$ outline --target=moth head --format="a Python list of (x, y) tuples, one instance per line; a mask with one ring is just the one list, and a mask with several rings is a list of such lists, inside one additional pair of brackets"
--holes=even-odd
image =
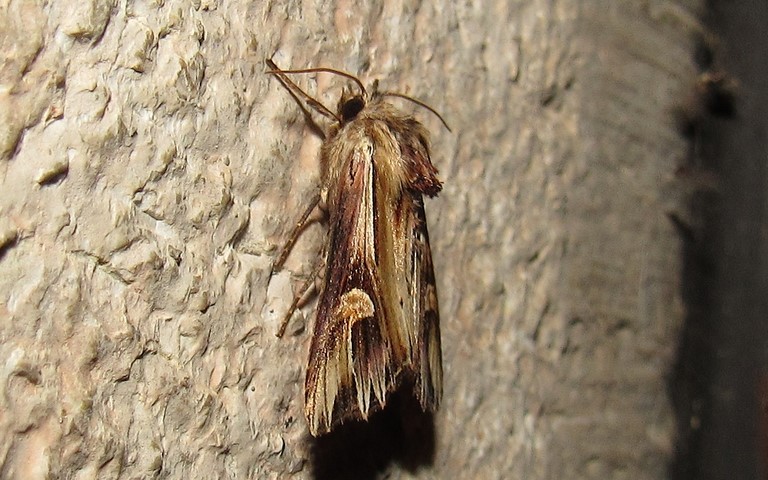
[(345, 88), (342, 93), (337, 108), (339, 118), (342, 124), (345, 124), (355, 119), (360, 112), (365, 108), (366, 102), (365, 93), (353, 92)]
[[(276, 75), (280, 81), (291, 93), (296, 101), (300, 101), (296, 92), (308, 102), (309, 106), (323, 115), (336, 120), (339, 127), (344, 125), (355, 119), (365, 107), (369, 99), (376, 100), (386, 96), (391, 96), (403, 98), (427, 109), (437, 116), (448, 130), (451, 131), (446, 122), (438, 112), (428, 105), (407, 95), (394, 92), (378, 92), (378, 80), (374, 81), (369, 95), (366, 91), (361, 81), (353, 75), (342, 71), (324, 67), (293, 70), (281, 70), (270, 58), (265, 61), (270, 69), (267, 73)], [(357, 93), (345, 88), (337, 106), (337, 113), (335, 114), (319, 102), (311, 97), (287, 78), (285, 74), (312, 73), (314, 72), (323, 72), (330, 73), (344, 77), (353, 82), (356, 86)]]

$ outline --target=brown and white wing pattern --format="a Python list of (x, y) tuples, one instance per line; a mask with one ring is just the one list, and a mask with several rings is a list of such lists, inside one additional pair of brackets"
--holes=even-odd
[(394, 111), (388, 111), (385, 116), (390, 122), (390, 129), (397, 140), (404, 172), (404, 187), (397, 214), (393, 221), (397, 237), (406, 239), (401, 244), (395, 244), (395, 265), (404, 264), (402, 270), (397, 272), (397, 277), (403, 279), (398, 285), (399, 294), (398, 303), (402, 307), (401, 323), (406, 331), (410, 346), (408, 370), (422, 408), (433, 412), (439, 405), (442, 394), (442, 365), (437, 292), (423, 200), (424, 195), (435, 196), (442, 187), (430, 158), (427, 136), (423, 126), (411, 117), (397, 115)]
[(311, 345), (305, 388), (305, 412), (313, 435), (325, 434), (336, 425), (350, 419), (366, 419), (370, 413), (384, 406), (389, 393), (397, 388), (404, 377), (410, 377), (423, 410), (434, 410), (440, 402), (442, 375), (437, 297), (422, 194), (435, 195), (441, 187), (429, 158), (426, 136), (422, 126), (410, 117), (398, 113), (386, 104), (378, 104), (378, 108), (367, 108), (329, 139), (323, 149), (323, 160), (328, 164), (327, 203), (330, 220), (330, 232), (324, 288), (321, 292)]
[(407, 256), (407, 276), (412, 310), (404, 314), (404, 320), (414, 322), (413, 329), (415, 334), (411, 362), (417, 398), (424, 410), (434, 411), (438, 407), (442, 394), (442, 366), (438, 303), (434, 272), (423, 202), (421, 194), (413, 194), (412, 209), (413, 213), (408, 220), (413, 241), (409, 243), (410, 252)]
[(330, 191), (337, 197), (328, 199), (330, 211), (330, 235), (324, 287), (319, 300), (310, 350), (309, 365), (307, 370), (305, 412), (313, 435), (325, 433), (335, 425), (351, 418), (366, 418), (374, 398), (379, 405), (383, 405), (387, 391), (394, 382), (395, 373), (382, 312), (381, 280), (376, 267), (373, 234), (375, 215), (373, 208), (374, 198), (374, 166), (365, 148), (356, 148), (348, 160), (348, 174), (341, 185)]

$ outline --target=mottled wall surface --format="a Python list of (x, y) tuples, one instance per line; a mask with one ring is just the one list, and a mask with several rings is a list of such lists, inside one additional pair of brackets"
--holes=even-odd
[[(10, 0), (0, 3), (0, 385), (0, 478), (261, 478), (362, 477), (387, 472), (395, 478), (658, 478), (664, 475), (673, 445), (673, 420), (663, 382), (674, 352), (681, 313), (678, 291), (678, 242), (664, 212), (677, 200), (669, 192), (676, 161), (685, 153), (670, 112), (685, 94), (694, 71), (690, 36), (698, 2), (496, 1), (434, 4), (415, 1), (377, 2), (55, 1)], [(331, 66), (359, 74), (367, 83), (378, 77), (385, 89), (406, 92), (430, 104), (449, 120), (452, 134), (425, 110), (413, 110), (433, 133), (433, 157), (446, 187), (427, 207), (441, 306), (446, 389), (441, 410), (414, 434), (408, 425), (390, 429), (402, 416), (386, 412), (378, 424), (317, 442), (310, 439), (303, 415), (303, 378), (312, 317), (312, 302), (295, 318), (283, 340), (273, 334), (301, 279), (316, 265), (326, 229), (318, 223), (306, 229), (283, 271), (270, 278), (271, 263), (318, 184), (320, 139), (309, 130), (299, 109), (265, 70), (264, 59), (271, 55), (281, 67)], [(344, 83), (325, 75), (296, 79), (327, 105), (334, 105)]]

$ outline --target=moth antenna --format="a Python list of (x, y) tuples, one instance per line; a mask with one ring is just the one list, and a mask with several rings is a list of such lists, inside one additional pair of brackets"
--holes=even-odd
[(270, 60), (267, 61), (271, 64), (272, 71), (266, 73), (296, 74), (307, 73), (332, 73), (346, 78), (354, 82), (358, 87), (363, 95), (364, 96), (366, 95), (366, 91), (361, 81), (355, 76), (349, 73), (331, 68), (319, 67), (303, 69), (285, 70), (281, 70)]
[(437, 116), (448, 131), (452, 133), (452, 130), (444, 119), (437, 111), (427, 104), (421, 101), (404, 94), (399, 93), (395, 92), (381, 92), (380, 95), (383, 96), (392, 96), (401, 98), (412, 102), (428, 110), (436, 116)]
[(313, 122), (311, 116), (304, 107), (302, 101), (297, 97), (296, 91), (301, 96), (308, 105), (322, 115), (341, 123), (341, 119), (329, 109), (317, 100), (312, 97), (299, 87), (286, 76), (285, 73), (297, 73), (293, 71), (282, 70), (270, 59), (266, 59), (266, 64), (270, 69), (266, 73), (275, 75), (301, 108), (309, 120)]

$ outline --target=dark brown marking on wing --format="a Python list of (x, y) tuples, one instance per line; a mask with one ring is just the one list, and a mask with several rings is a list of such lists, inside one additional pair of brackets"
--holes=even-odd
[(422, 198), (414, 199), (414, 208), (416, 221), (413, 227), (414, 248), (412, 254), (415, 281), (420, 283), (421, 294), (418, 299), (421, 319), (418, 330), (417, 348), (414, 354), (414, 367), (418, 369), (416, 377), (417, 395), (423, 409), (433, 411), (437, 409), (442, 396), (442, 373), (441, 340), (439, 325), (439, 313), (435, 278), (428, 233)]
[[(347, 420), (367, 417), (369, 413), (384, 405), (386, 394), (394, 384), (394, 375), (388, 341), (380, 316), (384, 310), (375, 267), (372, 263), (373, 252), (367, 250), (373, 247), (372, 239), (359, 238), (366, 233), (359, 230), (360, 217), (369, 213), (363, 197), (369, 194), (372, 165), (368, 159), (350, 159), (350, 184), (336, 190), (338, 197), (328, 203), (337, 207), (331, 211), (331, 234), (324, 290), (321, 294), (310, 352), (309, 366), (306, 381), (306, 411), (313, 435), (325, 433), (334, 426)], [(354, 289), (365, 293), (373, 304), (373, 316), (359, 319), (344, 318), (339, 309), (340, 302)], [(324, 364), (324, 370), (312, 368)]]

